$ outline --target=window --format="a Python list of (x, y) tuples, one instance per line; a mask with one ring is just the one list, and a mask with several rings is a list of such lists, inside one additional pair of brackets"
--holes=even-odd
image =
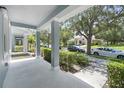
[(113, 50), (108, 48), (104, 48), (104, 51), (113, 51)]
[(98, 48), (98, 50), (103, 50), (103, 48)]

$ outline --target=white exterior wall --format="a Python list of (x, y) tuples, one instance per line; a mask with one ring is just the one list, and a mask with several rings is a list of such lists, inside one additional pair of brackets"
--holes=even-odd
[(7, 66), (4, 65), (9, 62), (10, 58), (10, 50), (11, 52), (10, 47), (10, 33), (9, 28), (10, 30), (10, 24), (7, 12), (5, 9), (1, 8), (0, 9), (0, 86), (1, 88), (3, 83), (7, 70)]

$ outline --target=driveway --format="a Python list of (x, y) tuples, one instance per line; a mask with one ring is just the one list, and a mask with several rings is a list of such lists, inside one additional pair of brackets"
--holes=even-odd
[(106, 84), (107, 78), (107, 65), (106, 67), (107, 60), (100, 59), (93, 57), (88, 56), (88, 58), (91, 62), (89, 66), (81, 70), (79, 70), (81, 71), (74, 74), (73, 75), (86, 82), (94, 87), (99, 88), (104, 87), (105, 82)]

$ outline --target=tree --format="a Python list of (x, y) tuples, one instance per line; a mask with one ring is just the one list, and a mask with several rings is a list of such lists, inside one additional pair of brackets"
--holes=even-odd
[(91, 8), (90, 8), (82, 13), (79, 14), (72, 18), (70, 19), (72, 20), (69, 20), (71, 24), (71, 28), (73, 28), (73, 30), (78, 31), (81, 35), (85, 37), (87, 41), (87, 54), (90, 54), (91, 44), (91, 40), (95, 30), (94, 29), (95, 25), (99, 24), (98, 23), (98, 20), (99, 18), (102, 14), (103, 6), (95, 6)]
[(115, 44), (119, 42), (123, 41), (124, 31), (123, 24), (124, 26), (124, 6), (105, 6), (104, 10), (105, 16), (103, 17), (107, 20), (103, 20), (103, 23), (105, 24), (101, 24), (101, 27), (100, 25), (102, 32), (95, 35), (97, 36), (95, 37), (103, 39), (108, 42), (111, 42), (111, 44)]
[(90, 54), (91, 52), (91, 44), (92, 36), (101, 32), (106, 31), (107, 31), (113, 28), (113, 23), (117, 21), (117, 19), (118, 19), (124, 16), (124, 10), (123, 12), (124, 7), (122, 6), (94, 6), (81, 13), (73, 17), (68, 20), (70, 24), (70, 28), (74, 30), (79, 32), (80, 34), (86, 38), (87, 42), (87, 54)]
[(68, 39), (69, 41), (72, 37), (73, 39), (73, 32), (67, 28), (65, 27), (61, 29), (60, 32), (60, 36), (61, 34), (60, 39), (60, 43), (63, 45), (61, 46), (67, 47), (67, 45)]
[(31, 51), (32, 45), (36, 44), (35, 43), (35, 36), (36, 35), (32, 34), (28, 36), (28, 40), (30, 48)]
[(107, 42), (107, 46), (108, 45), (110, 41), (110, 44), (113, 44), (114, 45), (119, 43), (120, 42), (124, 41), (123, 36), (124, 38), (124, 30), (120, 27), (121, 28), (114, 26), (116, 27), (112, 27), (114, 28), (105, 32), (102, 32), (98, 34), (97, 33), (95, 37), (99, 39), (102, 39)]
[(44, 30), (40, 32), (42, 33), (41, 34), (40, 38), (43, 44), (46, 45), (47, 45), (48, 48), (51, 42), (51, 38), (50, 40), (51, 36), (51, 35), (49, 31), (48, 30)]

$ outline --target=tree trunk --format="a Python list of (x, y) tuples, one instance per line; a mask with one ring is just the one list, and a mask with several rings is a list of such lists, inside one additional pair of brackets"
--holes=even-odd
[(91, 45), (92, 35), (89, 35), (87, 39), (87, 54), (90, 55), (91, 53)]

